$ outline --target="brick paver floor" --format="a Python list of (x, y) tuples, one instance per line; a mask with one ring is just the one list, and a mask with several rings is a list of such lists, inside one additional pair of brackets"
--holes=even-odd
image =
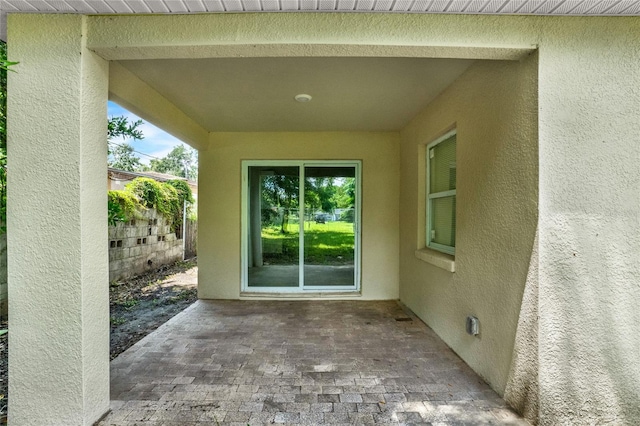
[(527, 424), (509, 409), (502, 400), (421, 321), (392, 301), (379, 302), (341, 301), (198, 301), (111, 362), (111, 412), (99, 425), (182, 425), (339, 424)]

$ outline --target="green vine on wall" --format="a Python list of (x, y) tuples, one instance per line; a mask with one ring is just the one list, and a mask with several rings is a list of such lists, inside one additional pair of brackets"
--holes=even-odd
[(126, 185), (124, 190), (116, 190), (108, 191), (108, 215), (109, 225), (113, 226), (120, 222), (125, 222), (138, 217), (138, 212), (143, 209), (154, 208), (164, 216), (173, 233), (182, 225), (183, 206), (186, 201), (188, 214), (191, 205), (194, 201), (191, 189), (185, 181), (179, 180), (172, 180), (162, 183), (150, 178), (139, 177)]
[(108, 222), (110, 226), (114, 226), (121, 222), (125, 222), (137, 217), (139, 209), (142, 207), (137, 198), (132, 194), (123, 190), (112, 190), (108, 192)]

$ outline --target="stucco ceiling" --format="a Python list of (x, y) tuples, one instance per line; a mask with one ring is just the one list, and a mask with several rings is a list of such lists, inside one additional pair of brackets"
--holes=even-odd
[(289, 11), (312, 11), (385, 12), (490, 14), (578, 15), (638, 15), (640, 11), (640, 1), (636, 0), (0, 0), (0, 38), (6, 40), (6, 14), (13, 12), (51, 13), (116, 14), (230, 12)]
[[(178, 107), (208, 131), (338, 131), (343, 130), (388, 131), (400, 129), (427, 104), (469, 67), (471, 60), (396, 58), (308, 58), (249, 58), (121, 61), (120, 63)], [(302, 93), (311, 95), (313, 99), (307, 103), (296, 102), (294, 96)]]

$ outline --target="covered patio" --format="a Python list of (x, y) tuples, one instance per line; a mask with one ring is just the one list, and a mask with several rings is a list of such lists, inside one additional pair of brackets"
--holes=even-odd
[(273, 423), (302, 424), (356, 424), (391, 423), (424, 424), (432, 422), (475, 424), (528, 424), (508, 408), (503, 400), (477, 375), (429, 328), (407, 309), (392, 301), (371, 302), (349, 301), (199, 301), (111, 362), (111, 412), (99, 425), (161, 424), (167, 425), (224, 424), (253, 425)]
[[(526, 419), (541, 424), (635, 424), (640, 417), (638, 285), (640, 242), (639, 53), (640, 20), (636, 17), (493, 16), (368, 13), (183, 13), (182, 15), (8, 14), (9, 59), (21, 63), (8, 77), (8, 248), (10, 424), (92, 425), (109, 411), (110, 400), (118, 401), (105, 424), (133, 424), (142, 420), (185, 424), (189, 421), (259, 423), (264, 419), (287, 423), (329, 421), (349, 423), (381, 420), (477, 422), (504, 421), (501, 396)], [(199, 150), (198, 304), (129, 351), (109, 368), (107, 204), (103, 186), (107, 169), (106, 119), (108, 98)], [(304, 230), (307, 194), (305, 176), (334, 176), (312, 173), (315, 168), (354, 168), (353, 200), (354, 279), (351, 288), (305, 289), (303, 278), (294, 294), (263, 285), (257, 295), (247, 282), (253, 232), (251, 205), (297, 210), (299, 231)], [(251, 176), (283, 182), (279, 203), (251, 191)], [(431, 328), (414, 321), (399, 321), (398, 299)], [(297, 234), (298, 277), (304, 277), (304, 232)], [(480, 331), (464, 326), (475, 319)], [(306, 93), (313, 102), (295, 101)], [(275, 173), (282, 166), (295, 172)]]

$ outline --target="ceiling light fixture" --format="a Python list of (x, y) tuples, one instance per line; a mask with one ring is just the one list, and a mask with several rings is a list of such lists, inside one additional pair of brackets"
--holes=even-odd
[(310, 102), (312, 98), (310, 95), (306, 94), (297, 94), (294, 99), (298, 102), (303, 103)]

